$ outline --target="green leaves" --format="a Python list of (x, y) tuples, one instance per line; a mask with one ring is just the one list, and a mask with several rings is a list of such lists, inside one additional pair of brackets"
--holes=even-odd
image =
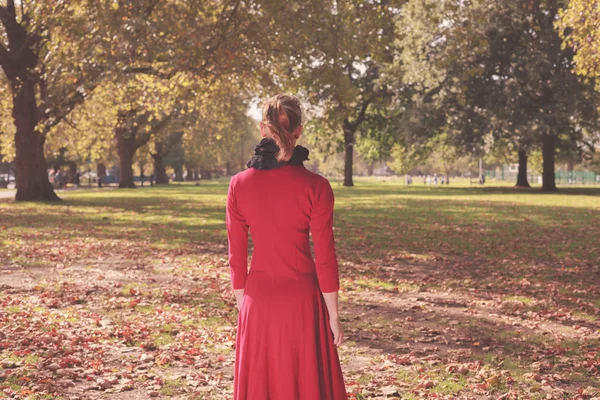
[(489, 151), (489, 143), (513, 142), (513, 147), (539, 144), (544, 134), (565, 135), (569, 140), (561, 142), (562, 147), (580, 146), (585, 126), (598, 127), (597, 108), (600, 102), (590, 83), (578, 78), (572, 71), (573, 61), (572, 52), (561, 47), (561, 40), (553, 25), (558, 11), (551, 1), (523, 2), (515, 0), (501, 2), (481, 0), (467, 2), (451, 1), (415, 1), (407, 3), (397, 23), (400, 34), (395, 43), (398, 60), (389, 71), (395, 79), (413, 87), (416, 92), (412, 99), (412, 132), (419, 132), (416, 137), (431, 137), (440, 132), (445, 132), (454, 137), (452, 141), (464, 151), (470, 151), (474, 148)]

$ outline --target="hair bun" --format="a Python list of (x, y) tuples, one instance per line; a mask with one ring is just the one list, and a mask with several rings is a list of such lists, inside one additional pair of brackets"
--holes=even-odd
[(263, 114), (262, 123), (268, 131), (267, 136), (271, 137), (276, 143), (280, 149), (277, 155), (277, 161), (288, 160), (294, 152), (294, 142), (291, 133), (301, 125), (302, 119), (302, 115), (299, 98), (293, 96), (280, 94), (267, 100), (263, 106)]

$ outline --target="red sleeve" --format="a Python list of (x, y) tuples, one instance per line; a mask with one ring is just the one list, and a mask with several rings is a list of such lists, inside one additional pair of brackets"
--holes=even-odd
[(246, 278), (248, 271), (248, 234), (249, 226), (237, 206), (235, 195), (235, 180), (233, 177), (230, 182), (227, 196), (226, 215), (226, 224), (228, 239), (228, 255), (231, 279), (233, 289), (244, 289)]
[(317, 199), (311, 212), (310, 221), (310, 229), (313, 242), (315, 257), (316, 270), (320, 288), (322, 292), (327, 293), (339, 290), (339, 272), (334, 240), (333, 227), (333, 213), (335, 198), (330, 184), (327, 179), (322, 179), (318, 186), (317, 192)]

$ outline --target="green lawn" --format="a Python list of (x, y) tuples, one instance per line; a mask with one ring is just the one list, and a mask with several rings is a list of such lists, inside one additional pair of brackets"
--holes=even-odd
[[(354, 399), (382, 397), (425, 398), (513, 398), (526, 399), (592, 397), (600, 395), (600, 188), (563, 188), (559, 194), (541, 194), (538, 188), (518, 191), (507, 186), (483, 187), (462, 182), (443, 186), (404, 186), (400, 181), (359, 179), (351, 189), (332, 181), (336, 197), (335, 230), (342, 277), (341, 310), (348, 341), (340, 350), (348, 391)], [(232, 393), (236, 310), (229, 284), (224, 216), (227, 179), (199, 184), (125, 190), (63, 192), (61, 204), (40, 204), (0, 201), (0, 398), (149, 398), (184, 398), (227, 399)]]

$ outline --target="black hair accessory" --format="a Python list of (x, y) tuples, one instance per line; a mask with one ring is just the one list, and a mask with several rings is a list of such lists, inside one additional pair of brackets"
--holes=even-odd
[(279, 148), (273, 139), (269, 138), (263, 138), (260, 143), (255, 146), (255, 153), (251, 159), (246, 164), (248, 168), (255, 168), (261, 170), (267, 170), (277, 168), (286, 165), (303, 165), (304, 160), (309, 160), (309, 150), (302, 146), (296, 145), (292, 156), (288, 161), (282, 162), (277, 161), (275, 156), (279, 149)]

